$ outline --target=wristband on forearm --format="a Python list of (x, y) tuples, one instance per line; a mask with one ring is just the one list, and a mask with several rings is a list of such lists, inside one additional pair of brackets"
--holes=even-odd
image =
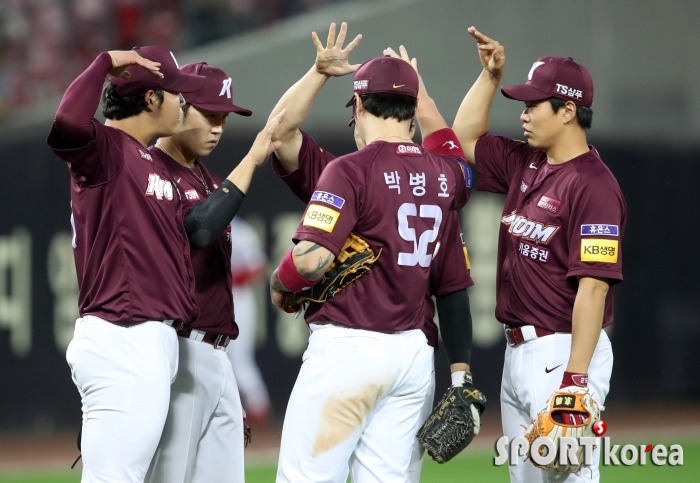
[(289, 291), (293, 293), (298, 293), (315, 285), (320, 282), (322, 278), (319, 278), (319, 280), (313, 281), (308, 280), (300, 275), (293, 261), (292, 255), (292, 251), (290, 251), (284, 257), (277, 271), (277, 276), (281, 284)]
[(562, 382), (560, 388), (568, 387), (572, 386), (586, 388), (588, 381), (588, 374), (582, 374), (574, 373), (566, 371), (563, 376)]

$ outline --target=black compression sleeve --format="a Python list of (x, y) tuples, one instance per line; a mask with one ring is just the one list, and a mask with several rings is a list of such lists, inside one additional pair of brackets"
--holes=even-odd
[(466, 288), (450, 294), (436, 297), (436, 302), (442, 338), (450, 364), (461, 363), (465, 363), (470, 364), (472, 341), (472, 321), (470, 309), (469, 297)]
[(205, 200), (194, 206), (185, 217), (184, 224), (192, 249), (201, 249), (207, 246), (219, 236), (231, 222), (241, 205), (245, 196), (243, 192), (229, 180), (224, 180), (220, 186)]

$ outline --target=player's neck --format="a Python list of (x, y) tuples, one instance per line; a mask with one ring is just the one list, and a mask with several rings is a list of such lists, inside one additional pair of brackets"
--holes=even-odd
[(383, 141), (393, 143), (401, 143), (412, 142), (410, 134), (410, 121), (401, 122), (376, 118), (373, 116), (365, 120), (364, 138), (367, 144), (377, 141)]
[(159, 134), (154, 128), (152, 121), (140, 115), (139, 115), (120, 120), (106, 120), (105, 125), (121, 130), (135, 139), (145, 147), (148, 147), (149, 142)]
[(559, 139), (549, 148), (546, 151), (549, 164), (563, 164), (583, 154), (587, 153), (590, 149), (587, 143), (585, 132), (582, 130), (576, 130), (575, 132), (567, 133)]
[(169, 137), (167, 138), (159, 138), (156, 143), (156, 147), (160, 149), (167, 155), (179, 163), (189, 168), (193, 168), (195, 164), (194, 161), (195, 161), (194, 157), (187, 156), (182, 149), (173, 139), (173, 137)]

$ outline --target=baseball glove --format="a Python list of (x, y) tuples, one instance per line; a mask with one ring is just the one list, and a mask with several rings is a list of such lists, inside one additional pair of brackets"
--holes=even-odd
[(291, 312), (299, 310), (302, 304), (309, 302), (322, 303), (334, 296), (344, 288), (369, 271), (381, 254), (381, 250), (376, 256), (365, 240), (354, 233), (350, 233), (337, 257), (324, 275), (322, 280), (312, 288), (299, 293), (286, 295), (284, 303), (286, 311)]
[(450, 460), (465, 448), (480, 431), (480, 416), (485, 409), (486, 398), (481, 392), (470, 385), (463, 386), (452, 386), (446, 393), (417, 433), (418, 440), (432, 458), (439, 463), (444, 463)]
[[(580, 437), (595, 437), (593, 426), (600, 416), (600, 411), (597, 403), (585, 389), (571, 387), (558, 390), (550, 398), (546, 406), (532, 422), (526, 431), (525, 436), (529, 443), (528, 458), (536, 467), (543, 469), (552, 469), (561, 473), (568, 472), (577, 473), (583, 465), (583, 455), (584, 447), (580, 446), (576, 455), (579, 465), (570, 464), (562, 465), (559, 460), (559, 438), (564, 436), (578, 439)], [(554, 460), (548, 465), (542, 465), (535, 462), (532, 458), (532, 443), (539, 437), (546, 437), (553, 441), (556, 453)], [(542, 456), (546, 456), (547, 447), (541, 446), (539, 450)]]

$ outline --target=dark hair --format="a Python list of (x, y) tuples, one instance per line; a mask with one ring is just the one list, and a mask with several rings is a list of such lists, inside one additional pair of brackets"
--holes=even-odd
[[(585, 130), (586, 129), (590, 129), (592, 125), (592, 121), (593, 113), (592, 108), (579, 105), (576, 105), (576, 116), (578, 125)], [(551, 97), (547, 100), (549, 100), (551, 106), (554, 113), (557, 113), (560, 109), (564, 107), (567, 101), (556, 97)]]
[[(102, 113), (105, 118), (112, 120), (122, 120), (139, 114), (145, 110), (147, 105), (143, 94), (127, 96), (116, 96), (116, 87), (111, 81), (106, 80), (103, 86), (102, 97)], [(155, 93), (161, 105), (164, 99), (164, 94), (163, 90), (156, 90)]]
[(182, 106), (183, 118), (187, 116), (189, 110), (192, 105), (193, 104), (186, 103), (186, 104)]
[(361, 94), (360, 97), (364, 109), (374, 116), (384, 119), (392, 118), (398, 121), (406, 121), (414, 118), (417, 105), (417, 99), (407, 95), (390, 93), (371, 93), (367, 94)]

